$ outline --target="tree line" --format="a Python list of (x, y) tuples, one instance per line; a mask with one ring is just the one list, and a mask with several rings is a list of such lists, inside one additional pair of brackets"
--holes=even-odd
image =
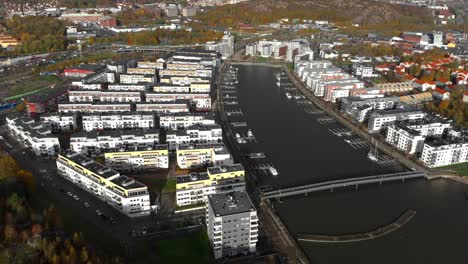
[(24, 17), (14, 16), (11, 20), (6, 21), (5, 25), (8, 33), (15, 37), (17, 39), (22, 43), (17, 47), (15, 52), (19, 54), (26, 53), (53, 52), (66, 49), (66, 34), (65, 36), (66, 28), (64, 22), (55, 18), (43, 16), (28, 16)]

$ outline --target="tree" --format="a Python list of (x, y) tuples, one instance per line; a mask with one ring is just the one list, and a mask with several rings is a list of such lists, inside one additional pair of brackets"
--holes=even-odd
[(10, 243), (16, 240), (17, 232), (14, 226), (10, 224), (9, 224), (5, 226), (4, 231), (4, 239), (5, 243)]

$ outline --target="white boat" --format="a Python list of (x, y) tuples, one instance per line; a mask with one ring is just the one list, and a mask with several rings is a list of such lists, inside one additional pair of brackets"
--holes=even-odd
[(292, 97), (290, 93), (286, 93), (286, 97), (289, 99), (293, 98)]
[(253, 137), (253, 134), (251, 130), (249, 129), (247, 133), (248, 137)]
[(237, 142), (240, 144), (244, 143), (243, 142), (241, 138), (237, 138)]
[(238, 140), (240, 138), (240, 134), (238, 133), (235, 134), (235, 135)]
[(373, 154), (375, 153), (369, 152), (368, 155), (367, 155), (370, 160), (374, 161), (378, 161), (378, 157)]
[(344, 140), (346, 143), (350, 143), (352, 142), (348, 139), (344, 139)]
[(273, 167), (269, 167), (269, 171), (271, 172), (273, 176), (277, 176), (279, 174), (277, 170)]
[(378, 158), (378, 154), (377, 141), (375, 147), (376, 148), (372, 149), (373, 138), (371, 141), (371, 146), (367, 156), (368, 156), (369, 159), (376, 162), (380, 160)]

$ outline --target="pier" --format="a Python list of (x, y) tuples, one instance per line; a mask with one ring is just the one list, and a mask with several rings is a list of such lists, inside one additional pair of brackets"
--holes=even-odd
[(332, 191), (340, 188), (353, 186), (357, 189), (359, 185), (369, 184), (374, 183), (381, 183), (385, 182), (410, 179), (415, 178), (421, 178), (426, 177), (426, 173), (422, 171), (410, 171), (412, 172), (407, 172), (387, 174), (378, 175), (361, 177), (344, 179), (325, 182), (294, 187), (277, 190), (273, 191), (263, 192), (262, 198), (264, 199), (279, 198), (292, 196), (311, 193), (326, 190), (330, 190)]
[(311, 234), (298, 234), (298, 240), (301, 241), (320, 243), (341, 243), (362, 241), (374, 239), (384, 236), (403, 227), (407, 223), (416, 215), (416, 210), (408, 209), (393, 222), (389, 224), (367, 232), (362, 233), (339, 235), (333, 235)]

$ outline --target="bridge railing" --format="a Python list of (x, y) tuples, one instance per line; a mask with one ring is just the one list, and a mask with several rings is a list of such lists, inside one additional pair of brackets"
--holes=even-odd
[(426, 176), (425, 172), (420, 171), (412, 172), (406, 172), (387, 174), (378, 175), (344, 179), (338, 180), (329, 181), (320, 183), (310, 184), (277, 190), (270, 191), (264, 192), (262, 196), (267, 199), (269, 198), (289, 196), (298, 194), (312, 192), (330, 189), (348, 186), (349, 185), (354, 185), (372, 183), (381, 182), (404, 179), (424, 177)]

